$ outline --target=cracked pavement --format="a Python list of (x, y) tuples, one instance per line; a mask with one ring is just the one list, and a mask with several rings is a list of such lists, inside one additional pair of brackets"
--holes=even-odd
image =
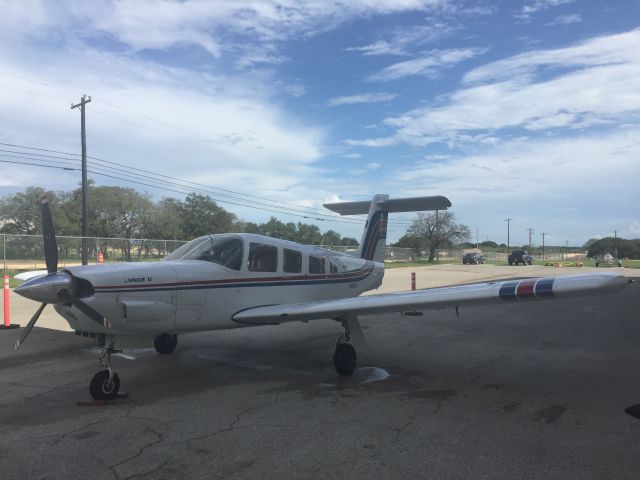
[(90, 339), (37, 326), (21, 352), (12, 350), (17, 330), (0, 332), (0, 477), (4, 479), (54, 479), (83, 478), (121, 480), (137, 479), (392, 478), (601, 478), (634, 479), (640, 478), (640, 421), (624, 413), (625, 408), (640, 401), (640, 283), (634, 283), (619, 295), (575, 300), (466, 308), (457, 319), (454, 309), (428, 312), (422, 317), (387, 315), (361, 317), (369, 347), (352, 378), (337, 377), (331, 364), (333, 346), (342, 329), (336, 322), (325, 321), (183, 335), (174, 355), (158, 355), (150, 348), (125, 351), (136, 360), (114, 357), (113, 364), (129, 397), (100, 407), (78, 407), (76, 401), (88, 400), (88, 382), (99, 367)]

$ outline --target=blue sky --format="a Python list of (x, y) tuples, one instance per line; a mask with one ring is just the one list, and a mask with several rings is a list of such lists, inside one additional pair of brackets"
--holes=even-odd
[[(451, 199), (456, 217), (483, 240), (506, 241), (506, 218), (511, 217), (511, 244), (527, 243), (527, 228), (533, 228), (535, 245), (546, 231), (546, 243), (580, 245), (590, 238), (614, 234), (628, 238), (640, 238), (639, 190), (640, 158), (640, 4), (636, 1), (594, 2), (565, 0), (482, 2), (443, 0), (381, 0), (327, 1), (257, 0), (249, 2), (225, 1), (80, 2), (14, 1), (0, 2), (0, 142), (74, 153), (79, 153), (79, 113), (68, 107), (85, 93), (93, 97), (87, 108), (88, 150), (93, 157), (245, 195), (234, 200), (213, 189), (210, 194), (242, 219), (264, 222), (271, 212), (251, 208), (272, 200), (285, 203), (269, 204), (282, 221), (314, 221), (314, 210), (329, 201), (365, 199), (378, 192), (396, 197), (441, 194)], [(0, 163), (0, 195), (37, 185), (54, 190), (69, 190), (78, 184), (79, 172)], [(182, 195), (156, 186), (140, 185), (92, 173), (97, 184), (131, 186), (159, 198)], [(324, 219), (318, 226), (359, 238), (360, 225)], [(399, 239), (412, 216), (404, 213), (393, 218), (389, 238)], [(294, 204), (308, 207), (308, 219), (286, 214)], [(0, 161), (28, 156), (3, 151)], [(123, 177), (126, 172), (112, 169), (99, 171)], [(225, 199), (249, 206), (224, 204)]]

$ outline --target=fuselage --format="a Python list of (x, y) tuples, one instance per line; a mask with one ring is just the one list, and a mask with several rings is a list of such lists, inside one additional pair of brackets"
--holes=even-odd
[(233, 314), (253, 307), (353, 297), (380, 286), (384, 273), (384, 264), (324, 249), (254, 234), (225, 234), (200, 237), (181, 247), (162, 261), (71, 267), (65, 270), (76, 279), (88, 282), (91, 288), (86, 288), (82, 300), (109, 320), (111, 328), (107, 329), (97, 325), (76, 308), (62, 303), (54, 307), (69, 323), (72, 328), (78, 331), (115, 334), (151, 334), (226, 329), (248, 326), (233, 320)]

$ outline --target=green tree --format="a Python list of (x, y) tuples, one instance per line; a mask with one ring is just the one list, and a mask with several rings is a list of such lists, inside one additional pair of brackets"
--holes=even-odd
[(298, 235), (297, 238), (297, 242), (309, 245), (320, 245), (322, 241), (322, 235), (319, 228), (316, 225), (306, 224), (299, 222), (298, 221), (297, 226)]
[(232, 231), (235, 224), (236, 219), (235, 215), (218, 206), (214, 200), (208, 196), (192, 193), (188, 195), (183, 203), (182, 213), (183, 217), (182, 229), (184, 234), (187, 238), (194, 238), (199, 236), (208, 234), (225, 233)]
[[(0, 229), (3, 233), (22, 234), (37, 234), (41, 233), (41, 197), (45, 194), (45, 190), (40, 187), (28, 187), (24, 193), (18, 193), (6, 196), (0, 199)], [(48, 195), (51, 205), (57, 201), (55, 194), (49, 193)]]
[(419, 212), (413, 223), (407, 232), (408, 236), (425, 239), (427, 243), (429, 252), (429, 262), (433, 262), (436, 250), (440, 248), (445, 248), (468, 240), (471, 235), (469, 227), (465, 225), (455, 223), (455, 218), (454, 214), (448, 211), (432, 213)]

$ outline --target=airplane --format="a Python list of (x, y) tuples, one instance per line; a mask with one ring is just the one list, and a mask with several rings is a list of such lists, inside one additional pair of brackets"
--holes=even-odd
[(117, 339), (126, 343), (126, 338), (146, 336), (159, 354), (169, 354), (176, 348), (178, 335), (190, 332), (228, 329), (331, 318), (342, 325), (344, 332), (337, 341), (332, 361), (336, 372), (344, 376), (352, 374), (357, 366), (357, 355), (367, 347), (358, 317), (362, 315), (476, 305), (568, 297), (621, 291), (628, 281), (620, 274), (604, 273), (488, 282), (395, 293), (361, 296), (365, 292), (380, 287), (384, 274), (383, 256), (386, 239), (388, 214), (398, 212), (445, 210), (452, 204), (443, 196), (390, 199), (388, 195), (374, 195), (371, 201), (324, 204), (327, 208), (342, 215), (368, 214), (358, 251), (351, 255), (254, 234), (234, 233), (201, 236), (183, 245), (158, 262), (130, 263), (68, 267), (58, 272), (58, 250), (48, 198), (42, 197), (43, 240), (47, 273), (29, 280), (15, 288), (15, 293), (42, 303), (21, 333), (15, 345), (16, 350), (23, 344), (47, 304), (51, 304), (77, 334), (94, 336), (102, 349), (99, 361), (102, 369), (93, 376), (89, 386), (90, 395), (96, 400), (110, 400), (118, 396), (121, 381), (110, 363)]

